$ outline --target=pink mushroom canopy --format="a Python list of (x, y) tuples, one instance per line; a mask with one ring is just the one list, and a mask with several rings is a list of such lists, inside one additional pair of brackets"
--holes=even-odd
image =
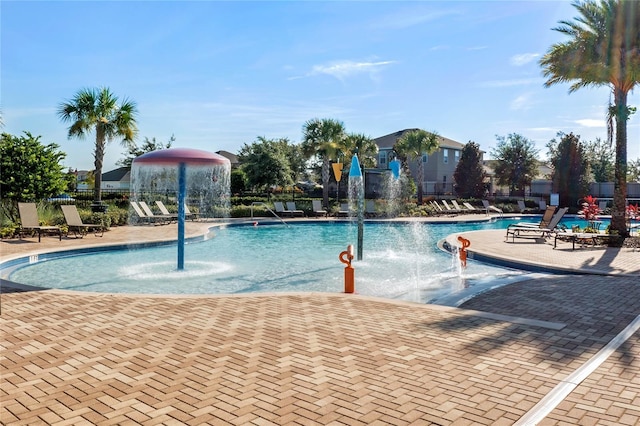
[(178, 165), (182, 163), (189, 165), (219, 165), (230, 164), (230, 160), (221, 155), (197, 149), (183, 148), (170, 148), (146, 153), (134, 159), (133, 162), (139, 164), (174, 165)]

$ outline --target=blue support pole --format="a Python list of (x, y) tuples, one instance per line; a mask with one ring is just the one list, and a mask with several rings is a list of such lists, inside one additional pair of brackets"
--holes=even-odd
[(186, 164), (183, 162), (179, 164), (179, 179), (178, 202), (178, 249), (177, 270), (184, 270), (184, 256), (185, 234), (185, 213), (186, 191)]

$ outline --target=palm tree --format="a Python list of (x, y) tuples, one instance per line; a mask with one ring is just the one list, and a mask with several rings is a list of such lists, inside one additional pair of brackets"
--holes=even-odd
[(375, 167), (378, 148), (373, 139), (363, 134), (357, 133), (349, 133), (344, 140), (344, 145), (347, 152), (345, 154), (352, 157), (354, 153), (358, 153), (358, 159), (363, 168), (368, 168)]
[(626, 170), (627, 166), (627, 121), (635, 109), (627, 105), (628, 93), (640, 82), (640, 3), (636, 0), (589, 0), (582, 3), (573, 3), (580, 15), (572, 21), (560, 21), (561, 26), (554, 29), (570, 37), (568, 42), (554, 44), (540, 61), (544, 76), (548, 78), (545, 84), (546, 88), (557, 83), (571, 82), (570, 93), (583, 87), (594, 86), (611, 86), (614, 102), (607, 113), (615, 119), (615, 149), (616, 155), (615, 166), (614, 199), (611, 224), (611, 228), (625, 238), (629, 234), (625, 222), (625, 207), (627, 192)]
[(118, 105), (118, 99), (107, 87), (97, 89), (89, 88), (82, 89), (70, 100), (59, 105), (58, 116), (62, 121), (71, 123), (68, 132), (68, 138), (77, 137), (83, 140), (91, 131), (95, 131), (94, 168), (95, 166), (94, 205), (101, 205), (101, 176), (106, 143), (121, 137), (124, 145), (132, 143), (137, 133), (136, 118), (137, 110), (136, 103), (125, 99)]
[(404, 134), (394, 145), (394, 149), (399, 156), (410, 160), (415, 159), (417, 163), (417, 180), (416, 178), (418, 203), (420, 206), (423, 201), (423, 184), (424, 176), (422, 154), (430, 154), (436, 151), (439, 147), (438, 134), (434, 132), (429, 132), (419, 129), (415, 129)]
[(329, 199), (329, 194), (328, 189), (331, 170), (331, 159), (336, 157), (343, 149), (345, 134), (344, 124), (340, 121), (332, 119), (319, 119), (315, 118), (306, 122), (303, 127), (303, 139), (302, 148), (305, 156), (308, 158), (315, 156), (322, 160), (323, 206), (328, 209)]

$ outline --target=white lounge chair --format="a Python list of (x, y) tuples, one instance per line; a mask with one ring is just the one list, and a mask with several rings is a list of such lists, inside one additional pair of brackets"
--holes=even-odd
[(483, 205), (485, 209), (487, 216), (491, 210), (492, 211), (499, 213), (501, 215), (504, 213), (503, 210), (491, 205), (490, 204), (488, 200), (482, 200)]
[(281, 202), (276, 201), (275, 203), (274, 201), (274, 207), (276, 214), (277, 214), (283, 217), (287, 216), (291, 217), (292, 215), (290, 211), (286, 209), (285, 208), (283, 203)]
[(518, 200), (517, 202), (520, 213), (524, 213), (526, 209), (526, 206), (524, 201), (522, 200)]

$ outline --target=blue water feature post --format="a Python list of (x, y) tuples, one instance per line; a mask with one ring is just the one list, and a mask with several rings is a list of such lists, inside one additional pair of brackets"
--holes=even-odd
[(391, 161), (390, 160), (389, 164), (392, 174), (395, 180), (399, 179), (401, 162), (399, 160), (395, 159)]
[(184, 256), (185, 234), (185, 214), (186, 192), (186, 163), (182, 162), (179, 165), (178, 199), (178, 247), (177, 270), (184, 270)]
[[(363, 260), (363, 234), (364, 212), (364, 181), (357, 154), (354, 154), (351, 164), (350, 173), (349, 172), (350, 187), (355, 186), (356, 190), (357, 212), (358, 225), (357, 244), (357, 260)], [(354, 183), (352, 185), (352, 178)]]

